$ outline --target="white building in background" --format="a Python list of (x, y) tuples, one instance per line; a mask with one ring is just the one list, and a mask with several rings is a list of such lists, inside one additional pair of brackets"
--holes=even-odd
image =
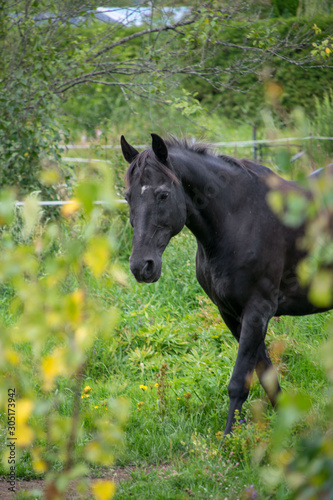
[[(107, 23), (118, 23), (124, 26), (139, 26), (145, 23), (147, 24), (172, 23), (178, 22), (191, 10), (187, 7), (167, 7), (161, 8), (133, 6), (124, 8), (116, 7), (99, 7), (93, 10), (87, 11), (87, 15), (83, 13), (77, 16), (67, 19), (72, 25), (79, 26), (88, 20), (91, 15), (100, 21)], [(56, 13), (42, 12), (34, 16), (35, 23), (43, 25), (50, 22), (57, 23), (61, 20)], [(11, 17), (24, 19), (24, 13), (11, 14)]]
[(150, 23), (152, 14), (157, 16), (159, 22), (178, 22), (191, 10), (187, 7), (165, 7), (157, 10), (149, 7), (134, 7), (121, 8), (113, 7), (100, 7), (96, 9), (96, 17), (105, 22), (117, 22), (127, 26), (139, 26), (145, 23)]

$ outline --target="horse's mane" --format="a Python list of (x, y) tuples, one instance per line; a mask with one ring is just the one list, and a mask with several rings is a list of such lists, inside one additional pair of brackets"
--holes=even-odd
[(251, 160), (245, 159), (238, 159), (234, 157), (227, 155), (222, 154), (218, 154), (214, 152), (214, 147), (209, 144), (199, 142), (199, 143), (194, 142), (190, 144), (186, 138), (180, 139), (172, 136), (167, 140), (165, 142), (167, 147), (171, 147), (188, 150), (204, 156), (208, 155), (216, 157), (231, 165), (235, 165), (255, 175), (259, 175), (271, 173), (270, 169)]
[(173, 136), (170, 136), (165, 142), (168, 148), (172, 148), (177, 147), (175, 148), (183, 149), (197, 153), (201, 155), (213, 154), (212, 147), (208, 144), (203, 143), (199, 142), (195, 142), (189, 143), (189, 141), (185, 138), (180, 139)]
[[(234, 157), (222, 154), (215, 153), (213, 146), (205, 143), (197, 142), (190, 143), (185, 137), (181, 139), (171, 136), (164, 142), (169, 149), (176, 149), (190, 151), (203, 156), (211, 156), (220, 159), (232, 166), (236, 166), (253, 175), (259, 176), (262, 175), (266, 175), (272, 172), (267, 167), (247, 159), (238, 159)], [(175, 182), (179, 184), (179, 180), (173, 172), (166, 166), (162, 163), (158, 161), (154, 154), (152, 156), (152, 149), (150, 148), (140, 153), (134, 160), (129, 167), (126, 174), (127, 185), (129, 186), (135, 171), (138, 171), (141, 178), (145, 165), (149, 164), (156, 166)]]

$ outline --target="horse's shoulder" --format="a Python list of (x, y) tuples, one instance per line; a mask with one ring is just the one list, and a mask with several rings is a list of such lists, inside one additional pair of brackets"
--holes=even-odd
[(240, 161), (245, 167), (257, 175), (265, 175), (263, 176), (272, 175), (276, 175), (270, 168), (254, 161), (246, 158), (242, 158)]

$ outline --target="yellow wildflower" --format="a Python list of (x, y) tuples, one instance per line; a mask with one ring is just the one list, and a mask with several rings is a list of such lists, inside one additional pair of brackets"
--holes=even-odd
[(221, 440), (223, 438), (224, 434), (222, 431), (219, 431), (215, 433), (216, 438), (219, 440)]
[(147, 386), (146, 385), (142, 385), (142, 384), (138, 387), (143, 390), (147, 390)]

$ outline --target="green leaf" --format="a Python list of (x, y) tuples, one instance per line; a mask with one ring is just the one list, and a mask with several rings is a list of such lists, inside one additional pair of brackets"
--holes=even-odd
[(309, 291), (308, 296), (309, 300), (317, 307), (328, 307), (332, 304), (333, 300), (333, 274), (331, 270), (325, 270), (323, 269), (318, 271), (314, 277), (311, 282)]

